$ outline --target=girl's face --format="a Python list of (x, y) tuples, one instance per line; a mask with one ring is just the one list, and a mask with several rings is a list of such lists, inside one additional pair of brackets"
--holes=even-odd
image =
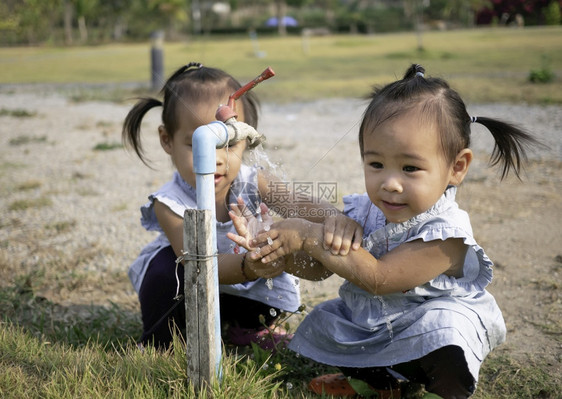
[[(178, 106), (179, 118), (178, 129), (171, 138), (162, 125), (159, 129), (160, 139), (162, 147), (171, 157), (173, 163), (184, 180), (194, 188), (196, 179), (193, 167), (193, 160), (192, 137), (195, 130), (200, 126), (207, 124), (216, 120), (215, 113), (219, 103), (227, 104), (228, 97), (219, 102), (211, 101), (184, 108), (180, 102)], [(243, 153), (246, 148), (246, 140), (216, 151), (215, 195), (217, 202), (226, 201), (228, 192), (233, 181), (237, 176), (241, 166)], [(238, 104), (239, 121), (243, 121), (243, 113), (241, 109), (241, 104)]]
[[(457, 159), (452, 165), (446, 161), (441, 146), (437, 129), (429, 124), (421, 124), (417, 111), (412, 111), (382, 124), (375, 131), (365, 134), (363, 139), (364, 149), (364, 172), (367, 192), (371, 201), (382, 211), (389, 222), (400, 223), (426, 211), (437, 202), (449, 184), (459, 184), (467, 170), (460, 176)], [(461, 153), (469, 152), (465, 170), (470, 163), (472, 153), (467, 149)]]

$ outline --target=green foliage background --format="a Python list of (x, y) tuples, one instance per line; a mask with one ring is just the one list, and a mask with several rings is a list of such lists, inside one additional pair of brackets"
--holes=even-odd
[(251, 29), (263, 34), (286, 34), (285, 30), (264, 25), (270, 16), (292, 16), (299, 21), (298, 27), (285, 29), (288, 33), (299, 33), (302, 28), (327, 28), (333, 33), (375, 33), (405, 31), (416, 29), (454, 29), (471, 27), (477, 24), (512, 24), (516, 14), (522, 16), (527, 26), (560, 25), (560, 0), (431, 0), (404, 0), (400, 1), (382, 0), (233, 0), (221, 1), (185, 0), (5, 0), (0, 3), (0, 45), (31, 44), (56, 45), (98, 44), (102, 43), (146, 40), (154, 30), (165, 30), (167, 38), (175, 40), (193, 35), (217, 33), (244, 33)]

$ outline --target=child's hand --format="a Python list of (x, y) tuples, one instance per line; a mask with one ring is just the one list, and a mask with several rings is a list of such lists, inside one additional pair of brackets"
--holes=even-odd
[(360, 248), (362, 240), (363, 232), (362, 226), (352, 219), (342, 214), (337, 214), (339, 215), (327, 217), (324, 222), (324, 249), (330, 250), (333, 255), (347, 255), (350, 249), (356, 250)]
[(284, 256), (304, 249), (305, 240), (310, 238), (315, 239), (319, 245), (322, 235), (322, 225), (313, 223), (303, 219), (294, 218), (290, 218), (273, 224), (268, 231), (261, 232), (249, 242), (254, 249), (250, 255), (251, 259), (257, 260), (261, 258), (261, 262), (266, 263), (274, 261)]
[[(243, 199), (239, 197), (237, 200), (238, 204), (231, 204), (231, 211), (228, 213), (238, 234), (228, 232), (226, 236), (240, 246), (250, 251), (254, 249), (250, 246), (250, 242), (253, 237), (267, 226), (272, 225), (272, 219), (268, 212), (269, 210), (267, 206), (263, 203), (260, 204), (260, 212), (257, 216), (252, 213), (244, 203)], [(258, 220), (258, 215), (262, 219)]]
[[(272, 262), (264, 263), (258, 258), (257, 260), (253, 259), (248, 255), (245, 260), (245, 268), (250, 270), (252, 274), (258, 277), (263, 278), (273, 278), (281, 274), (285, 269), (285, 263), (284, 259), (279, 259)], [(250, 253), (247, 254), (250, 255)]]

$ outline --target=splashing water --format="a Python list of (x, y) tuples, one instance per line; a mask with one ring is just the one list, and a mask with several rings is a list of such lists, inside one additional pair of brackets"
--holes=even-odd
[[(392, 322), (388, 310), (388, 305), (385, 301), (382, 296), (373, 296), (381, 303), (381, 311), (383, 316), (385, 320), (386, 327), (389, 333), (391, 343), (393, 339), (393, 331)], [(372, 234), (362, 240), (362, 247), (368, 251), (376, 256), (378, 252), (377, 243), (377, 239), (374, 234)]]
[(388, 306), (387, 304), (382, 297), (383, 296), (375, 296), (375, 297), (381, 304), (381, 308), (383, 316), (385, 319), (386, 326), (389, 333), (390, 340), (392, 343), (393, 337), (393, 332), (392, 325), (388, 312)]
[(261, 213), (261, 208), (259, 203), (256, 203), (255, 208), (256, 206), (256, 219), (258, 223), (263, 223), (262, 212)]
[[(251, 219), (249, 224), (248, 229), (250, 233), (253, 237), (257, 235), (261, 230), (269, 231), (272, 220), (268, 219), (264, 220), (261, 216), (261, 210), (259, 206), (257, 206), (258, 211), (255, 219)], [(266, 285), (270, 291), (273, 289), (273, 279), (269, 277), (266, 281)], [(259, 254), (262, 251), (259, 247), (254, 250), (254, 252)], [(271, 245), (273, 242), (269, 236), (268, 239), (268, 243)]]
[(256, 211), (255, 218), (250, 219), (248, 226), (248, 230), (252, 237), (255, 237), (259, 232), (263, 230), (268, 231), (270, 230), (270, 226), (272, 222), (271, 218), (263, 219), (260, 206), (259, 207), (259, 203), (256, 207)]
[[(286, 174), (279, 164), (276, 164), (271, 161), (262, 144), (260, 144), (248, 152), (248, 164), (252, 165), (258, 169), (262, 169), (266, 170), (271, 174), (277, 177), (282, 182), (288, 181)], [(269, 231), (270, 227), (272, 221), (270, 217), (266, 222), (262, 217), (260, 204), (257, 204), (256, 209), (256, 215), (255, 222), (249, 224), (248, 229), (251, 235), (255, 236), (260, 230)], [(266, 281), (266, 285), (269, 290), (273, 290), (273, 279), (269, 277)], [(270, 246), (273, 242), (268, 236), (268, 243)]]
[(282, 169), (281, 165), (275, 163), (270, 160), (262, 144), (260, 144), (249, 151), (248, 156), (248, 163), (253, 166), (257, 168), (261, 168), (266, 170), (277, 177), (282, 181), (288, 181), (285, 171)]
[(271, 290), (273, 289), (273, 280), (272, 278), (268, 278), (265, 283), (268, 289)]

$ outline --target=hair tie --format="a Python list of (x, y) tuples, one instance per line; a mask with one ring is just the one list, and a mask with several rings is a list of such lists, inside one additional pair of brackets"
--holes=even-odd
[(473, 116), (473, 118), (472, 116), (470, 122), (472, 123), (476, 123), (477, 121), (477, 117)]
[(184, 71), (187, 71), (191, 69), (192, 68), (199, 69), (203, 67), (203, 64), (195, 62), (191, 62), (184, 66)]
[(424, 73), (420, 71), (418, 71), (417, 73), (416, 71), (416, 76), (420, 76), (420, 77), (424, 78)]

